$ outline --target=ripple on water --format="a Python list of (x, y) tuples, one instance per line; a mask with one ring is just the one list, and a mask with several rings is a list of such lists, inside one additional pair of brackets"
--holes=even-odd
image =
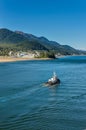
[[(84, 130), (86, 127), (86, 68), (86, 61), (81, 59), (82, 58), (76, 60), (76, 56), (75, 59), (71, 59), (71, 57), (62, 58), (58, 60), (42, 61), (34, 61), (20, 62), (0, 64), (0, 129), (3, 130), (19, 130), (17, 129), (25, 130), (32, 129), (32, 130), (36, 129), (37, 130), (41, 129), (46, 130)], [(55, 69), (56, 73), (57, 72), (58, 76), (61, 80), (61, 84), (59, 86), (53, 87), (46, 87), (42, 85), (42, 83), (47, 81), (47, 79), (49, 79)], [(4, 81), (5, 79), (5, 82), (1, 82)]]

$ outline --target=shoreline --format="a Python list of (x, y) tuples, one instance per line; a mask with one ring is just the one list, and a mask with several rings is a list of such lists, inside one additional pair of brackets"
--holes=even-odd
[[(23, 61), (37, 60), (54, 60), (54, 58), (30, 58), (16, 57), (4, 56), (0, 56), (0, 63), (10, 62)], [(86, 55), (66, 55), (69, 56), (86, 56)], [(56, 58), (55, 59), (61, 58), (66, 56), (61, 55), (63, 56), (59, 56)]]
[(53, 58), (19, 58), (6, 56), (0, 56), (0, 63), (6, 62), (10, 62), (23, 61), (36, 60), (51, 60)]

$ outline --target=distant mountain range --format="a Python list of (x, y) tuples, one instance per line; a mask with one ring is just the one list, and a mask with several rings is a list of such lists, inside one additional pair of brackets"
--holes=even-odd
[(72, 55), (76, 54), (74, 55), (86, 54), (86, 51), (77, 50), (73, 48), (70, 46), (66, 45), (62, 45), (54, 41), (51, 41), (46, 38), (42, 36), (43, 37), (38, 37), (31, 34), (26, 33), (19, 31), (11, 31), (7, 29), (3, 28), (4, 29), (0, 29), (0, 50), (9, 48), (10, 51), (10, 49), (13, 50), (11, 49), (17, 50), (15, 49), (22, 50), (35, 50), (48, 51), (52, 51), (56, 53), (58, 53), (64, 55)]

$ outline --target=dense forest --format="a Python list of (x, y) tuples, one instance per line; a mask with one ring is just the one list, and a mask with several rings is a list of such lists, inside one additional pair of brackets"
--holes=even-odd
[(11, 51), (15, 52), (22, 51), (27, 52), (28, 50), (33, 51), (35, 50), (40, 52), (40, 57), (51, 57), (49, 58), (55, 57), (55, 54), (66, 55), (77, 55), (86, 54), (86, 51), (83, 51), (77, 50), (67, 45), (62, 45), (54, 41), (49, 41), (47, 38), (43, 37), (37, 37), (31, 34), (24, 33), (19, 31), (11, 31), (7, 29), (0, 29), (0, 56), (9, 55), (10, 50)]

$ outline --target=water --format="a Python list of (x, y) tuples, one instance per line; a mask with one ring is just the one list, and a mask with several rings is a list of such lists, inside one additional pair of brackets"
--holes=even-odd
[[(86, 128), (86, 56), (75, 56), (73, 57), (69, 56), (71, 57), (66, 57), (54, 60), (38, 61), (25, 61), (9, 63), (0, 63), (0, 130), (54, 130), (85, 130)], [(45, 82), (52, 76), (52, 71), (55, 71), (58, 75), (61, 81), (61, 84), (54, 87), (46, 87), (42, 84)]]

